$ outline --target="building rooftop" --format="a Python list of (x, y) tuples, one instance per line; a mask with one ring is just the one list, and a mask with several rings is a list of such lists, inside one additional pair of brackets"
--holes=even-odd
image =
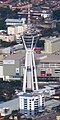
[(33, 91), (37, 93), (38, 92), (40, 94), (45, 93), (43, 92), (48, 92), (53, 89), (53, 90), (55, 89), (51, 86), (44, 86), (43, 88), (38, 90), (38, 91)]
[(7, 107), (11, 109), (12, 111), (14, 109), (15, 110), (19, 108), (19, 98), (15, 98), (17, 99), (10, 100), (6, 102), (4, 102), (0, 104), (0, 108), (7, 108)]
[[(43, 54), (45, 53), (41, 54), (43, 53), (39, 54), (35, 53), (35, 58), (37, 62), (37, 64), (45, 62), (43, 63), (48, 63), (46, 62), (50, 63), (48, 62), (53, 63), (58, 63), (59, 65), (60, 61), (60, 55), (56, 54), (57, 55), (53, 54)], [(0, 59), (4, 60), (2, 59), (7, 60), (24, 60), (25, 58), (25, 50), (19, 50), (18, 52), (17, 50), (15, 54), (10, 54), (3, 58), (3, 55), (0, 56)]]
[(7, 23), (18, 23), (25, 22), (27, 20), (25, 18), (17, 19), (10, 19), (8, 18), (4, 21)]
[(31, 97), (32, 97), (32, 94), (30, 93), (24, 93), (20, 96)]
[(48, 85), (51, 87), (55, 88), (59, 88), (60, 86), (60, 85)]
[(20, 23), (22, 21), (19, 19), (8, 19), (8, 18), (4, 21), (7, 22), (11, 22), (15, 23), (13, 22), (18, 23), (16, 22)]
[(49, 41), (54, 42), (60, 41), (60, 37), (53, 36), (55, 37), (49, 36), (51, 37), (42, 37), (41, 40)]
[(35, 54), (36, 61), (37, 60), (40, 62), (48, 63), (46, 62), (50, 63), (48, 62), (53, 63), (60, 63), (60, 55), (56, 54), (57, 55), (53, 54)]
[(60, 103), (60, 101), (53, 99), (46, 101), (45, 104), (47, 106), (55, 107), (59, 105)]
[(7, 55), (7, 58), (6, 56), (4, 60), (20, 60), (25, 57), (25, 51), (24, 50), (20, 50), (20, 51), (15, 52), (17, 53)]
[(28, 97), (33, 97), (38, 96), (38, 94), (28, 93), (24, 93), (21, 95), (19, 96)]

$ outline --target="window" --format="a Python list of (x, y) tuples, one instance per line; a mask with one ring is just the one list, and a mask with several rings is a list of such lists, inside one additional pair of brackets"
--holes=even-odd
[(60, 73), (60, 69), (55, 69), (55, 73)]
[(27, 109), (27, 99), (24, 99), (24, 109)]
[(46, 71), (41, 71), (41, 76), (44, 77), (46, 73)]

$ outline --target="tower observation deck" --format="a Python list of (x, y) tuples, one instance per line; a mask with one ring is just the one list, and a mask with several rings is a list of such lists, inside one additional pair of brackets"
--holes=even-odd
[(36, 43), (38, 39), (38, 35), (36, 30), (31, 26), (31, 27), (27, 29), (27, 30), (24, 34), (24, 40), (27, 48), (31, 48), (32, 46), (32, 50), (34, 46), (35, 48), (36, 44)]

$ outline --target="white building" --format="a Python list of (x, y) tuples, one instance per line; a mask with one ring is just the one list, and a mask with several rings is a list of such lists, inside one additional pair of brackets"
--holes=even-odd
[(39, 91), (34, 91), (34, 93), (38, 93), (40, 96), (40, 93), (43, 97), (43, 93), (45, 97), (49, 97), (55, 94), (55, 89), (52, 87), (48, 86), (44, 86), (44, 88), (37, 90)]
[(43, 111), (45, 106), (45, 102), (44, 95), (42, 94), (38, 95), (38, 94), (24, 93), (24, 94), (19, 96), (19, 98), (20, 102), (19, 100), (20, 106), (20, 113), (22, 113), (26, 115), (27, 116), (32, 116), (36, 115), (41, 111), (42, 112)]
[(31, 93), (33, 94), (29, 93), (22, 93), (24, 92), (20, 93), (20, 95), (17, 95), (19, 96), (15, 99), (5, 102), (1, 103), (0, 106), (0, 112), (1, 116), (4, 116), (9, 115), (13, 112), (12, 111), (16, 110), (20, 110), (20, 113), (22, 113), (26, 115), (27, 116), (32, 116), (36, 115), (40, 112), (44, 111), (45, 105), (45, 99), (43, 94), (38, 94), (40, 95), (36, 94)]
[(20, 34), (21, 36), (25, 30), (26, 30), (27, 26), (26, 24), (23, 25), (22, 23), (21, 25), (9, 26), (7, 30), (8, 35), (15, 35), (16, 36)]
[(59, 37), (53, 36), (55, 37), (49, 36), (51, 37), (41, 37), (40, 41), (41, 40), (44, 41), (44, 51), (41, 51), (41, 53), (56, 53), (60, 51), (60, 35)]
[(26, 29), (27, 28), (27, 24), (25, 24), (26, 19), (24, 18), (20, 19), (7, 19), (5, 20), (7, 27), (8, 25), (7, 31), (8, 35), (13, 35), (17, 37), (17, 35), (19, 35), (20, 34), (21, 36)]
[(19, 19), (9, 19), (8, 17), (5, 21), (7, 26), (14, 26), (19, 24), (19, 26), (22, 22), (24, 24), (26, 20), (25, 18)]
[(45, 42), (44, 47), (46, 53), (55, 53), (59, 51), (60, 51), (60, 37), (55, 38), (57, 37), (51, 37), (49, 38), (45, 38)]
[(10, 42), (14, 41), (14, 37), (11, 33), (10, 35), (4, 34), (0, 34), (0, 39), (3, 41)]

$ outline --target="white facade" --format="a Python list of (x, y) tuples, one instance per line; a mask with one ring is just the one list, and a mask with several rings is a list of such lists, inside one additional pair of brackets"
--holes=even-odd
[(21, 94), (17, 96), (20, 96), (15, 99), (5, 102), (1, 103), (0, 106), (0, 112), (1, 116), (11, 115), (10, 114), (13, 112), (11, 111), (18, 110), (20, 109), (20, 113), (25, 114), (27, 116), (33, 116), (38, 114), (38, 113), (43, 111), (45, 106), (44, 94), (43, 96), (43, 94), (39, 95), (34, 94), (36, 95), (29, 93), (22, 93), (24, 92), (20, 93)]
[(52, 49), (51, 42), (50, 41), (46, 41), (45, 44), (44, 48), (45, 46), (45, 51), (48, 53), (52, 53)]
[(55, 94), (55, 89), (51, 89), (49, 92), (49, 94), (50, 96)]
[(7, 28), (7, 32), (9, 36), (10, 34), (13, 35), (15, 34), (15, 28), (12, 26), (11, 26)]
[(14, 41), (14, 36), (10, 35), (7, 35), (1, 34), (0, 37), (1, 40), (8, 42), (10, 42)]
[(0, 79), (1, 77), (4, 81), (3, 69), (3, 66), (0, 66)]
[(41, 13), (41, 16), (45, 18), (52, 16), (51, 15), (47, 13)]
[(51, 38), (45, 38), (44, 48), (46, 53), (54, 53), (60, 51), (60, 36), (59, 38), (53, 37), (49, 37)]
[(7, 30), (8, 35), (11, 35), (9, 34), (14, 35), (15, 35), (15, 36), (19, 34), (22, 35), (25, 30), (26, 30), (27, 26), (26, 24), (20, 24), (22, 25), (13, 26), (9, 26)]
[(26, 93), (24, 94), (19, 96), (19, 98), (20, 102), (19, 100), (20, 106), (19, 104), (20, 109), (20, 113), (22, 113), (26, 115), (27, 116), (32, 116), (36, 115), (40, 112), (44, 110), (45, 103), (45, 99), (43, 95), (34, 95), (30, 93)]

